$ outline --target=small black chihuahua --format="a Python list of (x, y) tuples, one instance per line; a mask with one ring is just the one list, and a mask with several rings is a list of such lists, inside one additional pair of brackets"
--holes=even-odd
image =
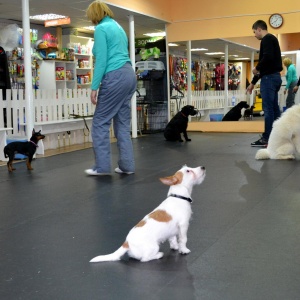
[(32, 165), (31, 167), (31, 162), (38, 146), (38, 141), (45, 138), (45, 135), (41, 135), (41, 131), (37, 132), (33, 129), (32, 136), (28, 142), (12, 142), (8, 144), (4, 147), (4, 154), (7, 159), (8, 156), (9, 160), (7, 163), (8, 171), (11, 172), (16, 169), (12, 166), (15, 154), (18, 153), (25, 155), (28, 157), (26, 163), (28, 171), (29, 170), (33, 170)]

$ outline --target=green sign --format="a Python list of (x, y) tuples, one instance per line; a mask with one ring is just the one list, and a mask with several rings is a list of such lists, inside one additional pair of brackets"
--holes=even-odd
[(154, 42), (163, 38), (164, 37), (149, 37), (147, 38), (141, 38), (135, 39), (135, 48), (144, 48), (146, 44), (146, 43), (150, 42)]

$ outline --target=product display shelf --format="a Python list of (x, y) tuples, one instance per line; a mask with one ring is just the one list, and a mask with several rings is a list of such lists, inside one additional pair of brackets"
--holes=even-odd
[[(24, 65), (23, 52), (23, 48), (16, 48), (12, 51), (7, 51), (8, 68), (11, 84), (11, 88), (14, 89), (25, 89), (25, 74)], [(34, 59), (32, 59), (31, 70), (32, 68), (33, 89), (37, 89), (39, 86), (38, 74), (39, 62)], [(16, 50), (19, 49), (19, 51)]]
[(75, 61), (53, 60), (43, 60), (40, 64), (39, 73), (40, 81), (39, 85), (40, 89), (75, 89), (76, 87), (76, 76), (75, 78), (76, 70), (76, 65)]
[(76, 67), (75, 72), (75, 79), (77, 88), (88, 88), (91, 84), (92, 79), (93, 75), (93, 58), (92, 53), (93, 43), (93, 39), (89, 37), (85, 37), (76, 35), (69, 35), (63, 36), (62, 42), (64, 47), (74, 49), (74, 54)]
[(93, 64), (92, 60), (92, 56), (88, 54), (83, 54), (75, 53), (76, 67), (76, 72), (77, 84), (80, 86), (78, 87), (83, 86), (87, 87), (91, 84), (92, 72), (92, 64)]

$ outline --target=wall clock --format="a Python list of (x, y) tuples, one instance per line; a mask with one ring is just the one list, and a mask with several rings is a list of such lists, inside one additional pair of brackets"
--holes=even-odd
[(272, 14), (269, 19), (269, 23), (271, 27), (276, 29), (280, 28), (283, 24), (283, 16), (281, 14), (275, 13), (276, 14)]

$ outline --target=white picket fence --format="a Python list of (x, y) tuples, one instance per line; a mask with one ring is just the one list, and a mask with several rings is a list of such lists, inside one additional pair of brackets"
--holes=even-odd
[[(226, 114), (232, 107), (232, 98), (234, 95), (236, 104), (241, 101), (247, 101), (248, 104), (252, 105), (250, 95), (246, 94), (246, 90), (236, 90), (234, 91), (228, 91), (227, 102), (225, 91), (193, 91), (191, 97), (191, 105), (195, 106), (201, 113), (201, 117), (200, 121), (210, 121), (210, 114)], [(171, 117), (179, 110), (188, 103), (187, 98), (187, 94), (181, 99), (171, 99), (170, 103), (170, 107)], [(278, 96), (279, 96), (278, 100), (281, 111), (285, 105), (285, 96), (283, 92), (285, 87), (282, 87), (279, 92)], [(296, 94), (295, 103), (299, 103), (299, 95)]]
[[(225, 91), (193, 91), (191, 96), (191, 104), (201, 112), (201, 121), (209, 121), (209, 114), (217, 114), (215, 113), (226, 114), (232, 107), (232, 97), (235, 97), (236, 104), (241, 101), (250, 101), (249, 96), (247, 96), (245, 90), (238, 90), (234, 91), (228, 91), (227, 102), (226, 99)], [(182, 99), (171, 99), (170, 108), (171, 116), (177, 113), (178, 109), (179, 110), (188, 103), (186, 94)]]
[[(45, 149), (53, 149), (65, 145), (79, 144), (84, 142), (91, 141), (90, 129), (95, 107), (90, 100), (90, 89), (66, 89), (64, 90), (39, 90), (33, 91), (33, 96), (34, 126), (35, 130), (41, 130), (47, 137), (43, 140), (42, 146), (38, 148), (38, 153), (42, 155)], [(8, 135), (15, 137), (19, 137), (26, 136), (26, 102), (24, 98), (24, 90), (6, 90), (6, 100), (2, 100), (2, 93), (0, 93), (0, 111), (2, 115), (0, 119), (0, 128), (8, 127), (13, 129), (7, 131)], [(72, 114), (81, 116), (81, 118), (74, 118)], [(85, 123), (82, 116), (85, 116)]]

